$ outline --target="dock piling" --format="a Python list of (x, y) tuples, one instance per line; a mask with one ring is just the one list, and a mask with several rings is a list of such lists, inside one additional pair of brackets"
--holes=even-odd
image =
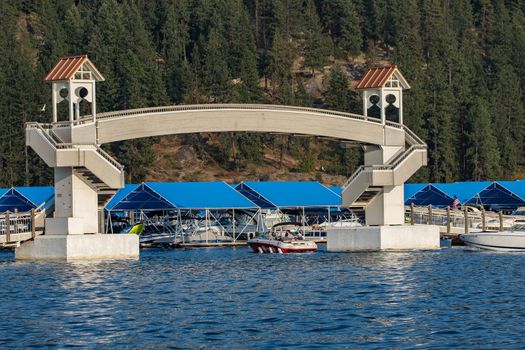
[(464, 207), (463, 212), (464, 210), (464, 232), (465, 234), (469, 233), (469, 227), (468, 214), (467, 207)]
[(451, 220), (450, 210), (450, 206), (447, 206), (446, 212), (447, 216), (447, 235), (450, 235), (451, 231), (451, 225), (450, 218)]
[(6, 234), (6, 243), (10, 242), (11, 240), (10, 233), (11, 235), (10, 225), (11, 227), (10, 218), (10, 212), (8, 211), (6, 211), (5, 216)]
[(486, 213), (484, 208), (483, 207), (481, 212), (482, 218), (482, 231), (485, 232), (486, 230)]
[(31, 211), (31, 235), (32, 239), (35, 239), (36, 235), (36, 213), (34, 208), (32, 208)]

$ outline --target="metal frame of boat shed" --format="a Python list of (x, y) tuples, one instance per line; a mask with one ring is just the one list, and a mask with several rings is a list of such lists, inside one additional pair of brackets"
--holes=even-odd
[[(185, 218), (203, 217), (206, 230), (213, 224), (224, 228), (220, 222), (223, 215), (229, 215), (235, 223), (236, 211), (250, 212), (252, 216), (258, 223), (262, 222), (260, 208), (224, 182), (147, 182), (139, 185), (128, 185), (116, 194), (106, 207), (108, 213), (106, 223), (106, 231), (111, 232), (112, 225), (111, 212), (126, 212), (132, 224), (137, 221), (161, 223), (165, 231), (181, 234)], [(233, 225), (233, 238), (235, 242), (243, 232), (235, 232), (235, 225)]]
[(333, 209), (340, 210), (341, 204), (341, 197), (336, 192), (320, 183), (315, 181), (266, 181), (262, 182), (250, 181), (245, 181), (236, 185), (234, 188), (247, 198), (262, 208), (272, 210), (285, 217), (287, 213), (292, 213), (301, 217), (300, 222), (305, 226), (313, 222), (307, 222), (307, 212), (322, 212), (322, 215), (314, 215), (318, 221), (323, 219), (330, 222)]

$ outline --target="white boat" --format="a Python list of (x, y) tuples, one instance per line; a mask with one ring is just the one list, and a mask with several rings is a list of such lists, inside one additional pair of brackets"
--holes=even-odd
[(317, 252), (317, 245), (314, 241), (305, 240), (300, 233), (298, 229), (298, 224), (292, 223), (282, 223), (274, 226), (268, 235), (266, 235), (248, 240), (247, 242), (254, 252), (263, 253), (278, 253), (282, 254), (291, 253), (298, 253)]
[(141, 246), (175, 246), (180, 244), (182, 240), (180, 236), (170, 232), (164, 232), (158, 227), (154, 225), (146, 225), (142, 223), (139, 223), (132, 226), (125, 228), (122, 233), (125, 234), (135, 234), (139, 236), (139, 242)]
[(282, 254), (293, 253), (298, 253), (317, 252), (317, 246), (315, 242), (306, 240), (292, 240), (288, 241), (284, 240), (280, 240), (264, 237), (250, 239), (247, 242), (254, 252), (261, 253), (278, 253)]
[(324, 222), (318, 225), (318, 227), (325, 229), (332, 228), (353, 227), (359, 227), (363, 225), (359, 222), (358, 218), (352, 218), (350, 219), (345, 219), (337, 221), (329, 222)]
[(520, 224), (518, 225), (514, 225), (509, 231), (493, 232), (484, 232), (463, 234), (459, 237), (467, 246), (481, 249), (497, 251), (525, 251), (525, 224)]

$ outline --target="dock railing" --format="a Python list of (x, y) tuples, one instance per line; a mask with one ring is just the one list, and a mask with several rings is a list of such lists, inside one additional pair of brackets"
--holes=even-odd
[(38, 226), (37, 221), (37, 217), (44, 213), (33, 209), (28, 212), (12, 212), (8, 211), (0, 214), (0, 246), (7, 246), (17, 244), (26, 240), (33, 239), (38, 235), (43, 234), (43, 228)]
[(471, 211), (466, 207), (459, 209), (453, 209), (449, 207), (445, 208), (433, 208), (432, 206), (424, 207), (417, 207), (412, 205), (407, 207), (405, 213), (406, 222), (411, 224), (432, 225), (440, 226), (443, 234), (448, 235), (480, 231), (501, 231), (510, 229), (513, 225), (515, 220), (514, 216), (504, 215), (500, 212), (494, 212), (482, 210), (475, 211)]

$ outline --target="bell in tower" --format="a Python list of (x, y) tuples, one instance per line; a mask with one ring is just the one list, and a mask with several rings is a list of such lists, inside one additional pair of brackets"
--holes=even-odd
[(396, 66), (389, 66), (383, 67), (370, 68), (356, 86), (356, 88), (363, 91), (363, 113), (365, 117), (371, 117), (381, 119), (383, 125), (388, 121), (403, 124), (402, 91), (411, 88)]
[(105, 79), (86, 55), (61, 58), (52, 70), (45, 78), (45, 81), (52, 82), (52, 96), (53, 118), (54, 123), (58, 122), (58, 104), (64, 101), (68, 101), (69, 109), (68, 118), (71, 123), (80, 119), (80, 102), (85, 101), (91, 103), (91, 115), (94, 122), (96, 119), (96, 93), (95, 84), (100, 81), (104, 81)]

